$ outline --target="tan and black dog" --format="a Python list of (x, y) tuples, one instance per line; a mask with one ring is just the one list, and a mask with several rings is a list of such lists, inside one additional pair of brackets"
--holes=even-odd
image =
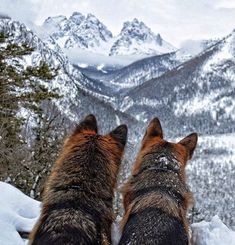
[(73, 133), (65, 142), (61, 153), (53, 168), (45, 187), (45, 191), (43, 199), (43, 205), (41, 215), (30, 236), (30, 240), (29, 244), (51, 245), (96, 244), (109, 244), (111, 240), (111, 226), (114, 217), (112, 205), (117, 176), (127, 138), (127, 129), (126, 125), (121, 125), (107, 135), (104, 136), (97, 134), (97, 126), (96, 119), (93, 115), (89, 115), (78, 125)]
[(192, 203), (192, 195), (186, 184), (185, 168), (187, 160), (191, 159), (197, 143), (197, 133), (191, 134), (177, 143), (171, 143), (164, 140), (161, 125), (157, 117), (150, 122), (143, 139), (141, 148), (133, 168), (132, 175), (123, 188), (123, 195), (125, 214), (121, 223), (122, 235), (119, 244), (128, 244), (132, 245), (136, 244), (143, 245), (149, 244), (154, 245), (185, 245), (189, 243), (188, 226), (186, 215), (189, 207)]

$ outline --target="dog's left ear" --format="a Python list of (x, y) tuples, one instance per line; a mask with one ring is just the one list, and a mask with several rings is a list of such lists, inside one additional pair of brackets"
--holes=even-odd
[(198, 137), (197, 133), (193, 133), (189, 135), (180, 141), (178, 143), (184, 146), (186, 149), (188, 153), (188, 159), (191, 159), (193, 155), (193, 153), (196, 147), (197, 143)]
[(126, 125), (121, 125), (119, 126), (108, 134), (116, 141), (124, 148), (126, 144), (127, 140), (127, 135), (128, 129)]
[(143, 138), (144, 141), (147, 138), (156, 136), (161, 138), (162, 140), (163, 138), (163, 132), (160, 121), (157, 117), (153, 119), (152, 119), (148, 126), (146, 130), (146, 132)]
[(77, 126), (74, 132), (74, 134), (79, 133), (80, 133), (85, 130), (95, 131), (93, 132), (98, 133), (98, 131), (97, 122), (95, 116), (92, 114), (91, 114), (87, 116), (86, 115), (85, 119), (80, 122)]

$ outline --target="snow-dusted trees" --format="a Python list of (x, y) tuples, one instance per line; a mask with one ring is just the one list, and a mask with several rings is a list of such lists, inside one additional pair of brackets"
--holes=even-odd
[[(57, 75), (57, 69), (52, 69), (43, 61), (37, 66), (29, 66), (25, 67), (21, 62), (22, 59), (33, 52), (33, 48), (23, 44), (12, 43), (8, 41), (8, 36), (0, 32), (0, 140), (0, 178), (4, 180), (8, 179), (13, 182), (25, 191), (29, 193), (32, 188), (35, 190), (40, 180), (35, 181), (35, 174), (40, 177), (44, 169), (42, 165), (49, 162), (45, 160), (45, 156), (50, 157), (50, 153), (41, 147), (47, 145), (48, 149), (52, 145), (60, 146), (59, 137), (55, 133), (57, 126), (55, 124), (62, 125), (60, 115), (56, 115), (55, 111), (52, 107), (52, 99), (58, 99), (59, 97), (56, 91), (47, 88), (41, 81), (49, 81)], [(35, 193), (30, 194), (35, 195)]]

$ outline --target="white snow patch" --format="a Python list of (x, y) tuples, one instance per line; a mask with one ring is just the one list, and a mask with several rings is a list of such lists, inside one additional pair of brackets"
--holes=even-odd
[(82, 68), (87, 68), (88, 66), (88, 64), (82, 63), (78, 63), (78, 66)]
[(98, 70), (102, 71), (105, 66), (105, 64), (101, 64), (97, 66), (97, 70)]
[(121, 124), (120, 118), (116, 115), (115, 116), (116, 120), (116, 124), (119, 125)]
[(40, 202), (36, 201), (37, 200), (32, 199), (24, 194), (16, 188), (9, 184), (0, 181), (0, 191), (1, 195), (0, 202), (0, 245), (22, 245), (26, 243), (20, 236), (18, 232), (30, 232), (38, 218), (40, 211)]
[(123, 112), (127, 111), (130, 107), (134, 105), (134, 101), (128, 96), (127, 96), (125, 97), (124, 97), (120, 110)]
[(137, 105), (141, 105), (141, 106), (145, 105), (147, 106), (156, 107), (158, 105), (162, 105), (162, 103), (167, 103), (168, 98), (167, 100), (167, 98), (163, 98), (163, 100), (161, 101), (156, 100), (158, 99), (151, 99), (144, 97), (140, 98), (138, 101), (137, 100), (135, 104)]
[(191, 226), (192, 232), (192, 236), (193, 244), (196, 245), (235, 245), (235, 232), (231, 230), (222, 222), (218, 216), (214, 216), (210, 222), (207, 222), (203, 221), (199, 223), (196, 223)]

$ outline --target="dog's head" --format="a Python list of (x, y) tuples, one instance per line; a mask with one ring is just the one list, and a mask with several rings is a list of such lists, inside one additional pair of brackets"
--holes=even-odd
[(177, 143), (172, 143), (165, 140), (163, 136), (163, 131), (160, 122), (158, 118), (154, 118), (148, 126), (144, 136), (142, 142), (141, 148), (136, 160), (133, 170), (132, 174), (136, 176), (139, 172), (143, 163), (143, 159), (147, 156), (152, 156), (156, 157), (162, 154), (162, 156), (166, 155), (174, 161), (176, 161), (179, 163), (180, 171), (182, 178), (185, 178), (185, 167), (188, 160), (191, 159), (197, 143), (197, 134), (193, 133), (184, 138)]
[(106, 166), (110, 170), (111, 176), (116, 177), (124, 150), (125, 145), (127, 140), (127, 125), (121, 125), (116, 128), (109, 133), (105, 135), (99, 135), (98, 132), (97, 122), (94, 115), (89, 115), (77, 125), (73, 133), (65, 140), (63, 149), (62, 154), (62, 158), (67, 156), (71, 156), (76, 155), (78, 162), (91, 162), (94, 169), (101, 169)]

